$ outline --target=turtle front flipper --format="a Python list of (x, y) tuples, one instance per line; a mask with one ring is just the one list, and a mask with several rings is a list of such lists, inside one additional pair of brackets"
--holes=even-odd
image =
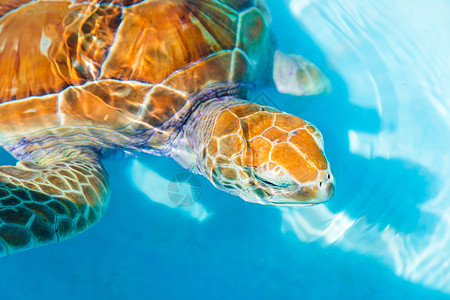
[(77, 157), (62, 159), (46, 164), (38, 164), (26, 161), (21, 161), (15, 166), (0, 166), (0, 257), (10, 254), (68, 239), (84, 231), (100, 219), (106, 209), (110, 193), (107, 175), (99, 160), (93, 154), (86, 157)]
[(331, 84), (325, 75), (311, 62), (305, 58), (299, 55), (285, 54), (278, 50), (275, 53), (274, 61), (273, 78), (277, 88), (280, 93), (289, 94), (297, 96), (301, 96), (316, 95), (331, 91)]

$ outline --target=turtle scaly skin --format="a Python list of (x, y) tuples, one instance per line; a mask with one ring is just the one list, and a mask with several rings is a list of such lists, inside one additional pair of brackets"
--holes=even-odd
[(135, 151), (172, 157), (192, 171), (204, 175), (217, 187), (251, 202), (281, 205), (311, 205), (328, 200), (334, 192), (334, 180), (324, 152), (322, 136), (314, 126), (298, 117), (246, 101), (250, 89), (270, 76), (271, 57), (269, 31), (270, 16), (263, 0), (159, 0), (137, 1), (34, 1), (19, 0), (0, 4), (0, 144), (19, 161), (16, 166), (0, 166), (0, 255), (6, 255), (73, 237), (90, 227), (103, 215), (110, 196), (108, 178), (100, 160), (114, 152)]
[[(240, 100), (225, 98), (218, 113), (213, 130), (200, 127), (197, 132), (189, 135), (197, 136), (201, 142), (196, 143), (196, 153), (202, 153), (201, 157), (196, 160), (201, 162), (199, 168), (200, 172), (212, 181), (215, 186), (233, 194), (238, 195), (247, 201), (265, 204), (296, 205), (303, 203), (315, 204), (328, 200), (334, 189), (331, 179), (332, 175), (326, 159), (323, 155), (323, 143), (322, 136), (315, 126), (296, 117), (269, 107), (250, 103), (244, 103)], [(209, 108), (203, 108), (199, 123), (206, 122), (210, 115), (203, 113)], [(218, 105), (217, 101), (211, 105)]]

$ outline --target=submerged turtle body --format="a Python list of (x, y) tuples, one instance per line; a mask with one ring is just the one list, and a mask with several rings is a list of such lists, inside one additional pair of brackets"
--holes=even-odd
[(20, 161), (16, 167), (0, 166), (0, 256), (69, 238), (85, 230), (102, 216), (109, 200), (109, 189), (107, 175), (99, 160), (115, 151), (137, 151), (173, 157), (184, 166), (207, 177), (217, 187), (251, 202), (274, 204), (314, 204), (327, 200), (333, 194), (333, 178), (323, 151), (323, 137), (315, 127), (299, 118), (268, 107), (246, 102), (248, 88), (269, 76), (272, 56), (268, 25), (271, 18), (263, 0), (160, 0), (138, 1), (22, 1), (0, 4), (0, 129), (0, 144)]
[[(267, 17), (263, 12), (265, 8), (253, 5), (251, 1), (144, 1), (128, 7), (106, 3), (96, 4), (87, 2), (76, 4), (66, 1), (42, 1), (29, 3), (3, 16), (0, 37), (2, 41), (0, 99), (4, 104), (1, 110), (0, 139), (33, 134), (38, 131), (80, 126), (88, 126), (96, 130), (122, 131), (127, 144), (134, 143), (126, 132), (138, 130), (151, 130), (146, 134), (153, 135), (152, 129), (160, 127), (177, 113), (182, 119), (194, 104), (188, 99), (212, 83), (235, 82), (254, 82), (257, 67), (262, 59), (260, 48), (267, 47)], [(163, 136), (150, 139), (154, 146), (161, 146), (174, 130), (175, 126), (165, 126)], [(101, 135), (96, 133), (92, 136), (96, 139)]]

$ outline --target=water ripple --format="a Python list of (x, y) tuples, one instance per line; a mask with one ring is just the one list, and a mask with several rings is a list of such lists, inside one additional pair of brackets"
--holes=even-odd
[(450, 184), (450, 140), (450, 77), (449, 37), (450, 20), (443, 13), (450, 10), (450, 2), (441, 0), (430, 3), (424, 0), (406, 1), (360, 1), (352, 0), (338, 1), (326, 0), (308, 1), (286, 0), (302, 28), (306, 29), (324, 54), (332, 71), (342, 77), (348, 90), (348, 105), (342, 104), (343, 109), (334, 113), (345, 115), (352, 106), (376, 111), (380, 119), (379, 132), (368, 132), (360, 129), (368, 127), (361, 123), (357, 128), (343, 124), (327, 129), (329, 136), (341, 137), (334, 143), (336, 155), (334, 163), (339, 185), (336, 197), (326, 205), (310, 209), (281, 208), (283, 233), (293, 232), (298, 239), (304, 242), (316, 242), (323, 246), (337, 246), (344, 250), (376, 258), (404, 279), (450, 293)]

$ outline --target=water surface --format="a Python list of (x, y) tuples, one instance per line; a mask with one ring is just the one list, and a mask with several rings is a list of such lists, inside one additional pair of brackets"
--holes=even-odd
[[(59, 244), (36, 249), (1, 259), (0, 295), (2, 299), (56, 298), (79, 299), (223, 298), (272, 298), (301, 299), (305, 298), (390, 299), (448, 298), (450, 283), (450, 170), (450, 96), (449, 19), (445, 11), (450, 11), (450, 4), (444, 0), (435, 0), (432, 5), (423, 0), (407, 1), (331, 1), (269, 1), (279, 48), (286, 52), (304, 55), (316, 63), (332, 81), (333, 91), (328, 95), (304, 98), (281, 95), (271, 88), (264, 91), (270, 101), (280, 108), (312, 122), (323, 131), (328, 156), (334, 169), (337, 185), (336, 196), (326, 204), (311, 208), (280, 208), (251, 204), (217, 190), (203, 178), (198, 178), (202, 189), (198, 203), (189, 209), (171, 206), (165, 185), (174, 175), (186, 172), (172, 160), (153, 157), (105, 162), (110, 175), (113, 194), (110, 207), (102, 220), (81, 236)], [(5, 153), (1, 158), (2, 163), (15, 163)]]

